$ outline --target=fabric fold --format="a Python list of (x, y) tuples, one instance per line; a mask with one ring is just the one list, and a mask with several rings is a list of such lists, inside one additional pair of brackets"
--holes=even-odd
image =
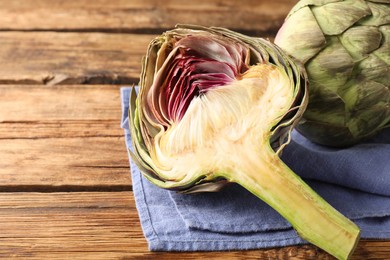
[[(144, 234), (148, 242), (150, 250), (183, 251), (251, 249), (302, 244), (306, 242), (300, 238), (287, 222), (274, 210), (262, 201), (238, 185), (232, 184), (220, 192), (187, 195), (161, 189), (148, 182), (130, 160), (132, 183), (137, 208)], [(289, 167), (300, 176), (317, 192), (333, 206), (357, 224), (362, 229), (362, 238), (390, 238), (390, 133), (389, 129), (370, 141), (345, 149), (326, 148), (311, 143), (298, 133), (294, 131), (292, 143), (285, 148), (282, 158)], [(128, 149), (132, 149), (128, 120), (129, 88), (122, 88), (122, 120), (121, 125), (124, 130)]]

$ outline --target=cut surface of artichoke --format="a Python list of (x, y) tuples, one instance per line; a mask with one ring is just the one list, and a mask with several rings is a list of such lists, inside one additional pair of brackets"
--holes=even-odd
[(270, 205), (289, 221), (301, 237), (341, 259), (347, 259), (354, 249), (359, 239), (359, 228), (328, 204), (283, 163), (279, 157), (280, 152), (289, 141), (291, 131), (303, 112), (307, 104), (306, 83), (303, 72), (286, 56), (277, 47), (262, 39), (249, 37), (221, 28), (209, 28), (193, 26), (182, 26), (157, 38), (150, 44), (141, 75), (140, 89), (138, 97), (133, 89), (130, 100), (129, 119), (134, 151), (129, 153), (146, 178), (160, 187), (190, 193), (217, 190), (228, 181), (239, 184)]
[[(164, 169), (160, 172), (166, 179), (182, 179), (188, 175), (206, 172), (212, 173), (221, 170), (229, 164), (231, 151), (240, 146), (244, 149), (253, 149), (249, 146), (263, 146), (269, 142), (271, 132), (270, 129), (284, 114), (291, 106), (292, 94), (288, 86), (289, 82), (288, 77), (280, 70), (273, 65), (265, 64), (260, 64), (250, 68), (247, 72), (243, 74), (241, 80), (236, 80), (227, 85), (213, 88), (192, 100), (184, 117), (179, 121), (172, 124), (165, 130), (155, 136), (153, 148), (150, 152), (151, 157), (158, 167)], [(194, 160), (198, 163), (193, 165)], [(217, 161), (220, 165), (215, 165)], [(191, 169), (187, 165), (192, 165)], [(262, 123), (258, 124), (260, 119)]]

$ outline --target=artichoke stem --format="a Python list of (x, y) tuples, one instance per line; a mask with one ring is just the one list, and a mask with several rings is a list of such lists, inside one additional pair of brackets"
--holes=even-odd
[(359, 228), (352, 222), (331, 206), (314, 191), (298, 176), (282, 162), (280, 158), (272, 151), (262, 151), (260, 155), (246, 150), (233, 159), (232, 167), (227, 171), (231, 173), (231, 179), (245, 188), (264, 201), (282, 215), (293, 227), (302, 238), (324, 250), (339, 259), (348, 259), (352, 254), (359, 240), (360, 234)]

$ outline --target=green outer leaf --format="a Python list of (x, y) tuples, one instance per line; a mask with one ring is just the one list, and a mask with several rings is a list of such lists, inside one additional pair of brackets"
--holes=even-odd
[[(385, 105), (390, 102), (390, 92), (387, 87), (382, 84), (378, 83), (374, 81), (367, 80), (361, 81), (356, 80), (352, 80), (342, 88), (340, 92), (344, 91), (342, 95), (347, 107), (350, 111), (369, 110), (373, 106), (381, 104)], [(378, 114), (377, 116), (372, 118), (378, 118)], [(353, 85), (353, 87), (350, 86)]]
[[(297, 10), (294, 16), (290, 16), (288, 20), (283, 25), (275, 38), (275, 43), (290, 55), (294, 57), (299, 57), (299, 61), (304, 64), (318, 53), (322, 49), (326, 46), (326, 40), (318, 24), (309, 7), (304, 7), (298, 10)], [(304, 26), (304, 30), (300, 29)]]
[(291, 10), (288, 15), (287, 18), (288, 19), (299, 10), (302, 8), (306, 7), (317, 6), (321, 6), (325, 4), (340, 2), (345, 1), (343, 0), (301, 0), (296, 3), (296, 4)]
[(334, 3), (330, 3), (319, 6), (313, 6), (311, 9), (318, 22), (318, 23), (325, 35), (336, 35), (340, 34), (364, 17), (371, 15), (371, 11), (367, 4), (365, 0), (347, 0)]
[[(345, 125), (337, 125), (330, 123), (325, 122), (321, 122), (317, 120), (313, 121), (309, 119), (305, 118), (297, 125), (296, 129), (307, 138), (312, 141), (316, 143), (328, 146), (339, 147), (343, 147), (352, 145), (356, 142), (349, 128)], [(329, 136), (333, 136), (330, 140)]]
[[(362, 131), (366, 135), (370, 136), (375, 134), (379, 132), (382, 128), (386, 127), (386, 120), (383, 120), (390, 117), (390, 112), (387, 105), (379, 102), (377, 105), (373, 106), (368, 110), (367, 109), (361, 110), (356, 111), (357, 116), (352, 117), (352, 118), (348, 123), (348, 127), (355, 138), (362, 135)], [(374, 117), (371, 115), (373, 114), (377, 115)], [(390, 123), (387, 121), (387, 125)]]
[(367, 2), (368, 5), (372, 13), (372, 15), (367, 17), (366, 19), (362, 19), (359, 23), (359, 24), (366, 25), (378, 26), (388, 24), (390, 23), (390, 6), (388, 1), (387, 4), (383, 4)]
[(390, 0), (366, 0), (369, 2), (384, 3), (390, 3)]
[(379, 48), (381, 44), (382, 39), (382, 35), (378, 27), (368, 26), (356, 26), (352, 27), (343, 33), (340, 37), (341, 42), (346, 50), (350, 53), (355, 60), (360, 60), (368, 55), (373, 51)]
[(318, 53), (318, 55), (313, 59), (309, 61), (306, 65), (310, 82), (317, 83), (322, 82), (326, 82), (325, 87), (337, 93), (338, 88), (346, 83), (351, 75), (354, 66), (354, 62), (350, 55), (338, 39), (334, 37), (327, 38), (328, 45), (325, 49)]
[(390, 81), (390, 69), (389, 65), (385, 63), (382, 59), (378, 58), (375, 54), (371, 53), (370, 55), (359, 62), (355, 68), (357, 70), (353, 73), (356, 75), (360, 75), (360, 77), (380, 83), (384, 85), (385, 87)]
[(372, 53), (382, 60), (389, 66), (390, 66), (390, 24), (385, 26), (380, 26), (379, 28), (382, 33), (383, 37), (382, 46), (375, 51)]
[[(310, 122), (318, 121), (320, 125), (332, 125), (338, 128), (345, 126), (346, 122), (346, 116), (345, 103), (341, 96), (332, 90), (323, 85), (317, 84), (315, 85), (311, 84), (311, 90), (313, 90), (309, 92), (309, 103), (304, 115), (305, 122)], [(297, 126), (299, 127), (303, 124), (301, 123)], [(318, 131), (312, 131), (316, 133)], [(326, 100), (326, 102), (323, 101)]]

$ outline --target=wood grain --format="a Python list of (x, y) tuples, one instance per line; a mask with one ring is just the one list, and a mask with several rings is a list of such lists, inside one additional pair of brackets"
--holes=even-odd
[(73, 192), (75, 193), (0, 193), (0, 224), (2, 228), (0, 235), (0, 258), (4, 259), (15, 258), (44, 259), (112, 259), (122, 255), (131, 254), (133, 247), (146, 248), (146, 243), (142, 236), (134, 203), (131, 192), (125, 192), (97, 193), (93, 192), (83, 193)]
[(242, 31), (259, 36), (272, 36), (280, 26), (288, 12), (296, 2), (295, 0), (279, 0), (275, 1), (263, 0), (246, 0), (242, 1), (228, 0), (206, 0), (190, 1), (172, 0), (163, 1), (155, 0), (134, 0), (130, 1), (118, 0), (105, 1), (101, 0), (92, 1), (86, 0), (71, 1), (51, 0), (26, 1), (20, 0), (6, 1), (8, 0), (0, 0), (0, 30), (42, 30), (93, 31), (138, 32), (150, 32), (159, 33), (174, 26), (178, 23), (185, 23), (225, 27)]
[[(309, 245), (292, 247), (274, 248), (259, 250), (220, 252), (178, 252), (174, 253), (166, 252), (149, 252), (140, 225), (132, 192), (105, 192), (25, 193), (0, 193), (0, 225), (2, 229), (0, 236), (0, 258), (5, 259), (13, 258), (22, 259), (159, 259), (198, 259), (203, 258), (216, 259), (334, 259), (321, 250)], [(361, 241), (352, 260), (375, 259), (386, 259), (390, 252), (390, 242)]]
[(128, 34), (52, 32), (0, 32), (0, 40), (1, 44), (0, 53), (1, 68), (0, 73), (0, 84), (47, 84), (51, 85), (58, 84), (129, 84), (138, 83), (141, 66), (141, 60), (145, 53), (149, 42), (156, 35)]
[(82, 138), (7, 139), (0, 140), (0, 159), (0, 191), (19, 191), (23, 190), (36, 191), (42, 191), (107, 190), (130, 190), (131, 186), (129, 164), (127, 156), (124, 138), (120, 137), (95, 137), (87, 138)]
[(87, 85), (77, 86), (49, 86), (35, 85), (31, 86), (23, 85), (0, 85), (0, 159), (0, 191), (41, 190), (131, 190), (129, 166), (123, 131), (120, 127), (121, 111), (120, 90), (119, 86), (93, 86)]
[[(103, 121), (112, 122), (112, 130), (116, 129), (115, 134), (119, 135), (120, 130), (121, 112), (120, 86), (114, 85), (70, 85), (56, 86), (34, 85), (0, 85), (0, 123), (10, 123), (61, 122), (96, 122)], [(25, 131), (21, 131), (17, 136), (22, 137), (29, 134)], [(2, 133), (0, 137), (7, 137), (7, 133)], [(108, 127), (103, 124), (102, 128)]]

